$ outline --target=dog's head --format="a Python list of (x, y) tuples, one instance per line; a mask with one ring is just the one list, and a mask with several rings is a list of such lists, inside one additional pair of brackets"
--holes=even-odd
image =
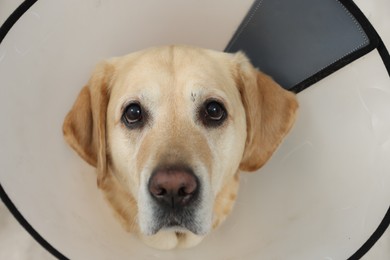
[(84, 160), (97, 168), (99, 185), (127, 228), (137, 232), (154, 246), (162, 248), (171, 248), (181, 243), (185, 246), (191, 246), (197, 242), (214, 227), (218, 226), (230, 211), (236, 196), (239, 170), (252, 171), (261, 167), (271, 156), (293, 124), (297, 103), (294, 95), (278, 86), (272, 79), (255, 69), (242, 53), (230, 54), (183, 46), (169, 46), (151, 49), (112, 59), (99, 65), (87, 85), (82, 90), (72, 109), (66, 117), (63, 128), (66, 140)]

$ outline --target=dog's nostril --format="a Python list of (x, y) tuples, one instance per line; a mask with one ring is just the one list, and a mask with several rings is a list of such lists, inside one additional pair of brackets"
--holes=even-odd
[(157, 197), (158, 196), (163, 196), (168, 193), (167, 192), (165, 189), (161, 188), (156, 192)]
[(196, 191), (197, 186), (196, 182), (192, 182), (194, 183), (187, 183), (187, 185), (185, 184), (181, 187), (179, 188), (178, 192), (178, 196), (183, 197), (190, 195)]
[(189, 194), (189, 192), (188, 194), (185, 190), (185, 187), (181, 187), (178, 192), (178, 195), (181, 197), (183, 197)]

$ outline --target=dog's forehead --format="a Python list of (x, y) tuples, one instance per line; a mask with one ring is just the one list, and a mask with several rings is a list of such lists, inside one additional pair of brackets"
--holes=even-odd
[(118, 61), (115, 86), (122, 93), (126, 92), (131, 93), (150, 92), (156, 94), (161, 91), (168, 93), (174, 92), (179, 93), (188, 88), (204, 87), (224, 90), (232, 84), (233, 80), (231, 70), (231, 55), (215, 51), (179, 46), (170, 46), (159, 48), (151, 49), (123, 57)]

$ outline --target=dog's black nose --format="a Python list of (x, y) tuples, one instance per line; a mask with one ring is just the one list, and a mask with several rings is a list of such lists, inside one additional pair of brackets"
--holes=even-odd
[(155, 170), (150, 179), (148, 187), (149, 191), (154, 198), (158, 201), (160, 205), (174, 209), (179, 209), (190, 204), (193, 201), (197, 194), (199, 189), (198, 181), (197, 177), (193, 174), (191, 170), (179, 168), (167, 167), (169, 168), (162, 168)]

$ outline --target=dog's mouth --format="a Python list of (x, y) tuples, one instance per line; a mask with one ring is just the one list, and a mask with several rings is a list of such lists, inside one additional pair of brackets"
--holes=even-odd
[(152, 235), (155, 234), (161, 230), (167, 230), (181, 233), (184, 232), (189, 231), (197, 235), (199, 235), (202, 233), (199, 227), (196, 223), (193, 212), (190, 210), (186, 210), (179, 212), (172, 212), (168, 213), (161, 210), (157, 210), (154, 224), (152, 230), (151, 228)]
[(176, 220), (172, 220), (165, 226), (168, 228), (184, 227), (183, 226), (183, 225), (177, 221)]

